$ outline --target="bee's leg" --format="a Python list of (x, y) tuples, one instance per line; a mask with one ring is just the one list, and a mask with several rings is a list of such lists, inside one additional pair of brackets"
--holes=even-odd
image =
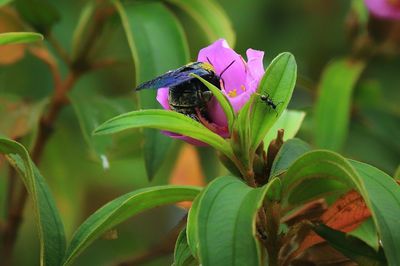
[(196, 114), (190, 113), (189, 113), (185, 114), (185, 115), (196, 121), (201, 122), (199, 119), (199, 118)]
[(217, 131), (217, 128), (211, 123), (209, 121), (202, 113), (199, 108), (194, 109), (196, 110), (196, 114), (199, 122), (201, 123), (207, 128), (214, 132)]

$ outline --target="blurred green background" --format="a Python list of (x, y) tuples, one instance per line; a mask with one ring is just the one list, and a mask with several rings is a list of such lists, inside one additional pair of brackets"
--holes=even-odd
[[(355, 48), (358, 41), (368, 35), (367, 22), (362, 20), (363, 10), (355, 12), (353, 8), (358, 1), (334, 0), (318, 1), (306, 0), (292, 1), (252, 0), (240, 1), (219, 0), (205, 4), (220, 5), (231, 22), (236, 38), (235, 50), (244, 56), (247, 48), (265, 51), (265, 67), (279, 52), (288, 51), (294, 54), (298, 63), (299, 79), (289, 108), (307, 111), (307, 116), (297, 136), (315, 145), (316, 131), (314, 114), (319, 93), (321, 76), (329, 63), (338, 58), (361, 58), (366, 65), (352, 91), (348, 133), (342, 146), (338, 150), (346, 156), (369, 163), (393, 175), (400, 162), (400, 79), (399, 75), (400, 59), (396, 44), (367, 56), (359, 54)], [(54, 133), (45, 149), (44, 156), (39, 167), (50, 186), (62, 216), (68, 240), (79, 224), (95, 210), (110, 200), (122, 194), (142, 187), (168, 183), (182, 143), (164, 139), (167, 148), (161, 158), (151, 158), (155, 164), (151, 169), (159, 168), (152, 181), (148, 181), (143, 151), (143, 133), (138, 131), (129, 132), (112, 139), (92, 139), (90, 132), (96, 125), (117, 114), (138, 108), (138, 101), (144, 106), (156, 105), (152, 94), (139, 97), (133, 92), (137, 78), (128, 43), (119, 16), (115, 13), (107, 20), (90, 52), (83, 50), (88, 60), (99, 62), (113, 59), (111, 64), (82, 75), (69, 94), (71, 104), (63, 109), (54, 127)], [(26, 49), (10, 63), (3, 58), (10, 57), (10, 51), (0, 50), (0, 134), (15, 137), (29, 147), (32, 143), (35, 124), (29, 126), (27, 121), (37, 121), (45, 100), (53, 90), (52, 77), (46, 65)], [(80, 256), (74, 265), (112, 265), (124, 259), (137, 256), (162, 239), (184, 214), (185, 210), (173, 206), (155, 210), (139, 216), (118, 227), (118, 240), (99, 239)], [(161, 16), (165, 11), (173, 17), (183, 30), (190, 52), (189, 59), (195, 62), (198, 49), (211, 43), (213, 35), (205, 36), (200, 27), (195, 25), (188, 14), (171, 1), (124, 1), (130, 4), (140, 13), (136, 19), (146, 21), (150, 25), (155, 16)], [(60, 14), (60, 20), (52, 26), (51, 35), (69, 53), (74, 52), (73, 47), (91, 36), (85, 31), (77, 39), (73, 40), (81, 13), (90, 5), (90, 1), (51, 1)], [(15, 265), (36, 265), (38, 261), (38, 242), (33, 222), (31, 208), (27, 207), (16, 250)], [(172, 55), (155, 58), (155, 65), (147, 64), (147, 80), (166, 71), (163, 66), (179, 67), (186, 57), (177, 59), (163, 42), (159, 33), (159, 39), (152, 39), (153, 35), (137, 37), (137, 43), (152, 43), (160, 54)], [(216, 156), (209, 148), (198, 148), (203, 171), (208, 181), (226, 171), (216, 160)], [(7, 167), (0, 162), (0, 217), (3, 216), (7, 183)], [(0, 8), (0, 31), (18, 31), (9, 26), (11, 6)], [(170, 265), (171, 255), (151, 261), (145, 265)], [(161, 13), (151, 13), (146, 6), (161, 3)], [(339, 94), (332, 92), (330, 101), (334, 103), (344, 101)], [(61, 71), (65, 75), (68, 70), (61, 58), (57, 57)], [(54, 47), (45, 40), (45, 44), (55, 53)], [(211, 17), (218, 24), (221, 18)], [(332, 130), (339, 125), (331, 123)], [(161, 25), (155, 24), (153, 30)]]

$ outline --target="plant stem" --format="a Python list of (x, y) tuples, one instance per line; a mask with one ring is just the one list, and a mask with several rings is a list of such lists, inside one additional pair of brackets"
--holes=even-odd
[[(54, 94), (50, 103), (49, 111), (43, 115), (40, 121), (37, 139), (32, 151), (32, 159), (35, 164), (39, 164), (43, 154), (44, 148), (47, 143), (52, 132), (52, 128), (63, 106), (67, 103), (66, 98), (66, 94), (72, 87), (79, 75), (77, 73), (71, 72), (64, 81), (58, 84), (55, 84)], [(16, 242), (18, 233), (22, 220), (23, 212), (27, 198), (27, 191), (25, 187), (21, 185), (14, 201), (13, 199), (16, 189), (14, 188), (10, 188), (8, 199), (12, 200), (9, 204), (9, 211), (2, 241), (3, 245), (2, 257), (4, 258), (2, 262), (6, 266), (11, 264), (13, 250)], [(10, 181), (10, 186), (14, 186), (14, 181)]]
[[(42, 115), (39, 124), (38, 135), (31, 154), (33, 162), (37, 165), (40, 163), (44, 149), (53, 131), (53, 127), (63, 107), (68, 104), (67, 94), (72, 88), (79, 77), (84, 73), (93, 69), (93, 66), (87, 60), (87, 56), (92, 49), (100, 34), (108, 17), (114, 13), (113, 9), (99, 9), (94, 19), (92, 27), (78, 57), (72, 63), (66, 51), (61, 46), (58, 41), (51, 36), (48, 36), (49, 42), (55, 50), (68, 66), (69, 72), (63, 81), (56, 61), (46, 47), (30, 47), (31, 53), (37, 57), (48, 66), (53, 77), (54, 89), (49, 105), (48, 111)], [(22, 216), (27, 197), (27, 192), (24, 186), (21, 185), (19, 194), (15, 195), (15, 189), (10, 190), (9, 198), (13, 200), (10, 206), (3, 237), (2, 259), (1, 263), (6, 266), (11, 264), (12, 255), (20, 225), (22, 221)]]
[(279, 236), (279, 231), (280, 211), (280, 207), (279, 203), (270, 201), (266, 204), (265, 209), (266, 221), (267, 219), (266, 228), (267, 235), (266, 244), (266, 248), (268, 252), (268, 258), (269, 262), (268, 265), (278, 265), (279, 249), (280, 251), (281, 243)]

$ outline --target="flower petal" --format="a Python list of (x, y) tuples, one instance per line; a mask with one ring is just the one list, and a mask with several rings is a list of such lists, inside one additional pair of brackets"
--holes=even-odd
[[(202, 62), (206, 62), (210, 61), (214, 68), (217, 74), (219, 75), (226, 69), (221, 78), (223, 79), (225, 91), (228, 92), (240, 88), (240, 86), (245, 84), (246, 78), (246, 69), (242, 57), (229, 47), (228, 43), (224, 39), (220, 39), (215, 42), (209, 46), (200, 50), (198, 57), (198, 61)], [(226, 68), (233, 62), (234, 62), (227, 70)]]
[(185, 141), (190, 144), (197, 146), (207, 146), (209, 145), (205, 143), (195, 139), (185, 136), (171, 132), (167, 131), (161, 131), (164, 135), (177, 139), (179, 139)]
[(164, 109), (169, 110), (170, 110), (169, 102), (168, 100), (169, 88), (165, 88), (159, 88), (157, 92), (157, 98), (156, 96), (157, 101), (161, 104)]
[(251, 96), (254, 92), (249, 90), (237, 96), (232, 98), (229, 97), (230, 102), (233, 108), (236, 113), (244, 106), (244, 104), (248, 102)]
[(248, 76), (247, 80), (250, 81), (249, 78), (250, 78), (258, 83), (262, 78), (265, 72), (263, 62), (264, 53), (265, 52), (256, 50), (250, 49), (249, 48), (246, 52), (247, 58), (248, 59), (247, 63), (247, 67), (248, 71), (247, 72)]
[(396, 1), (392, 0), (395, 3), (391, 3), (391, 0), (369, 0), (365, 0), (365, 4), (366, 4), (370, 12), (375, 15), (382, 18), (393, 19), (400, 19), (400, 5), (399, 1), (395, 2)]

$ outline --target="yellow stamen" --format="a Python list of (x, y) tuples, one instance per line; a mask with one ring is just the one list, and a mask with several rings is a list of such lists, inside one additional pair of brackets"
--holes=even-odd
[(240, 87), (243, 92), (247, 91), (246, 90), (246, 87), (243, 85), (240, 86)]
[(228, 92), (228, 96), (232, 98), (237, 96), (237, 89), (234, 89)]

